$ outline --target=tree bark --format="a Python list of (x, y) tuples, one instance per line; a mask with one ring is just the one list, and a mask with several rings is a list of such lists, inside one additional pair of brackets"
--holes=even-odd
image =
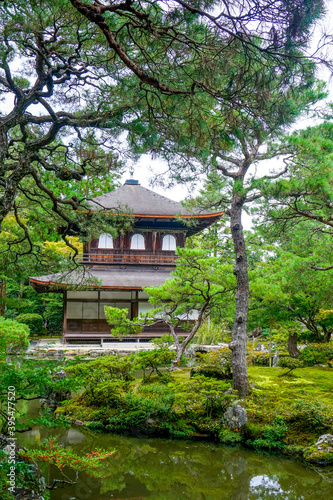
[(300, 352), (297, 348), (297, 333), (289, 333), (288, 342), (288, 350), (289, 354), (291, 357), (296, 358), (299, 356)]
[(6, 307), (6, 301), (5, 303), (6, 295), (6, 288), (7, 284), (6, 281), (0, 279), (0, 316), (4, 316), (5, 315)]
[(325, 343), (326, 343), (330, 342), (332, 333), (332, 331), (327, 329), (328, 328), (323, 327), (324, 336), (323, 341)]
[(240, 194), (234, 192), (230, 212), (230, 222), (235, 254), (235, 263), (234, 273), (236, 277), (237, 285), (237, 291), (235, 296), (236, 304), (235, 320), (232, 333), (232, 341), (229, 346), (232, 352), (233, 389), (238, 391), (240, 397), (245, 397), (248, 393), (248, 382), (246, 358), (247, 335), (246, 331), (247, 327), (247, 320), (249, 296), (249, 284), (247, 264), (247, 255), (241, 220), (243, 200)]

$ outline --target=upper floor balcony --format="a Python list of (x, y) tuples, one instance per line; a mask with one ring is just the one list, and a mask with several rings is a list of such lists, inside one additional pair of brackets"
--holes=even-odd
[(77, 259), (81, 264), (104, 265), (154, 265), (158, 266), (169, 265), (174, 265), (177, 258), (174, 251), (155, 251), (155, 252), (144, 250), (130, 250), (110, 249), (94, 248), (89, 251), (79, 255)]

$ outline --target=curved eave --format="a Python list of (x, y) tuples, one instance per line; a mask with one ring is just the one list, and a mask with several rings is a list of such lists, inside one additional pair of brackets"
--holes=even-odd
[(213, 218), (217, 218), (221, 217), (224, 213), (223, 211), (221, 212), (202, 214), (162, 214), (164, 215), (158, 214), (138, 214), (123, 212), (115, 213), (117, 212), (103, 210), (99, 211), (78, 210), (78, 212), (83, 213), (102, 213), (109, 214), (115, 216), (117, 215), (128, 216), (139, 218), (149, 218), (153, 219), (158, 218), (173, 219), (175, 220), (184, 218), (185, 219), (192, 219)]
[(220, 217), (225, 213), (223, 212), (216, 212), (218, 213), (200, 214), (193, 214), (186, 215), (182, 214), (176, 215), (178, 214), (171, 215), (145, 214), (132, 214), (132, 216), (139, 218), (162, 218), (178, 220), (179, 219), (193, 219), (214, 218), (216, 219)]
[[(165, 229), (169, 228), (186, 230), (187, 235), (191, 236), (199, 232), (208, 227), (221, 218), (224, 213), (223, 211), (219, 212), (202, 214), (171, 214), (167, 215), (163, 214), (122, 214), (134, 217), (134, 227), (140, 228), (153, 229)], [(115, 212), (109, 211), (110, 212), (105, 211), (104, 214), (116, 215)], [(192, 227), (187, 221), (191, 221), (195, 221)], [(89, 213), (87, 210), (81, 213)]]
[[(45, 281), (37, 280), (33, 278), (29, 278), (30, 284), (36, 291), (41, 292), (50, 292), (59, 293), (65, 291), (68, 287), (72, 287), (74, 284), (69, 284), (50, 281)], [(142, 290), (142, 287), (137, 286), (108, 286), (94, 285), (90, 285), (86, 288), (99, 290), (102, 289), (127, 290)]]

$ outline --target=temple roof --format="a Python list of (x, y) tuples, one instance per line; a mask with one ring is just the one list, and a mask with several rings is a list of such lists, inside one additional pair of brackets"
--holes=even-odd
[(30, 284), (38, 291), (52, 291), (56, 292), (67, 288), (70, 289), (72, 285), (77, 289), (125, 289), (139, 290), (144, 287), (153, 286), (158, 286), (163, 283), (172, 276), (169, 269), (155, 269), (143, 266), (140, 268), (133, 268), (125, 269), (117, 267), (105, 269), (99, 268), (85, 269), (64, 273), (59, 273), (36, 277), (30, 277)]
[(173, 217), (179, 215), (190, 217), (195, 217), (199, 215), (216, 215), (216, 212), (201, 211), (195, 214), (188, 211), (179, 203), (156, 193), (142, 186), (136, 180), (127, 180), (123, 186), (113, 191), (94, 198), (90, 203), (92, 210), (107, 209), (121, 209), (124, 211), (130, 211), (133, 215), (154, 216), (164, 216)]

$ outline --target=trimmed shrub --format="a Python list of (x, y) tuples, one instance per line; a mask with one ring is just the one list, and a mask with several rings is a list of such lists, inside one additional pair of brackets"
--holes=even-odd
[(29, 339), (28, 341), (29, 331), (29, 327), (14, 320), (8, 319), (3, 318), (5, 317), (0, 317), (0, 353), (3, 355), (7, 353), (15, 352), (19, 351), (26, 350), (29, 345)]
[(190, 374), (191, 377), (198, 375), (202, 375), (206, 377), (213, 378), (219, 380), (230, 380), (232, 379), (232, 375), (230, 370), (227, 370), (227, 371), (222, 368), (209, 365), (199, 365), (199, 366), (192, 368)]
[(43, 318), (41, 315), (33, 313), (22, 313), (17, 316), (16, 319), (17, 322), (25, 324), (29, 327), (31, 335), (37, 335), (43, 333), (43, 325), (44, 323)]

